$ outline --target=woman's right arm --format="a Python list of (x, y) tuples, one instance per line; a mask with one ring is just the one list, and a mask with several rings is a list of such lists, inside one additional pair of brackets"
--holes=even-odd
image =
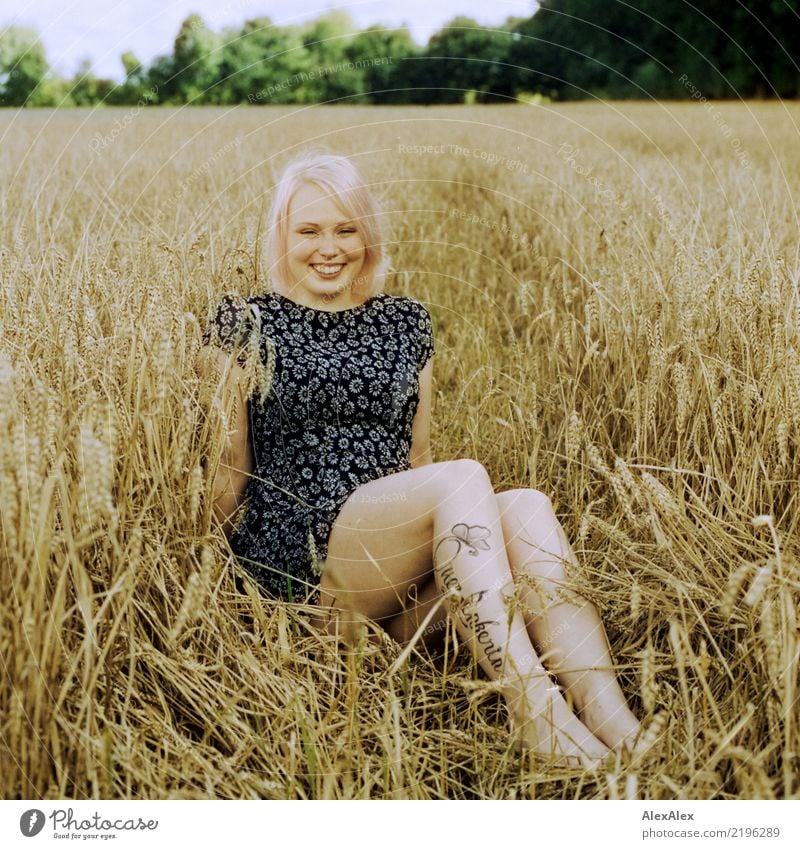
[(249, 437), (248, 404), (244, 389), (244, 371), (235, 361), (231, 363), (231, 356), (215, 346), (206, 345), (199, 350), (195, 363), (195, 370), (201, 378), (211, 375), (215, 362), (221, 376), (225, 376), (219, 387), (223, 409), (229, 409), (235, 397), (236, 417), (231, 421), (232, 431), (224, 447), (212, 486), (213, 516), (226, 537), (230, 539), (234, 529), (233, 517), (243, 502), (247, 485), (254, 468), (254, 459), (251, 441)]

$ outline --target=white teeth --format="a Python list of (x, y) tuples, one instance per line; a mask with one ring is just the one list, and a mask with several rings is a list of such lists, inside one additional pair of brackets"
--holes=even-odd
[(316, 270), (324, 274), (334, 274), (339, 272), (343, 268), (343, 264), (327, 265), (316, 264), (311, 266)]

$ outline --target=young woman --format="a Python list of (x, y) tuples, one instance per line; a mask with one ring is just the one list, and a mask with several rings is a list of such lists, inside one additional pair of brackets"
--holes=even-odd
[[(214, 482), (215, 514), (241, 564), (274, 596), (318, 605), (317, 623), (333, 628), (344, 611), (377, 620), (398, 641), (440, 633), (448, 616), (488, 677), (498, 682), (520, 741), (534, 751), (572, 761), (602, 758), (609, 750), (632, 747), (640, 729), (616, 680), (603, 626), (594, 607), (569, 588), (569, 569), (576, 559), (546, 496), (530, 488), (495, 493), (485, 468), (473, 459), (433, 462), (430, 443), (431, 393), (434, 349), (430, 315), (418, 300), (384, 294), (385, 257), (377, 204), (351, 161), (340, 155), (309, 153), (290, 162), (277, 185), (270, 217), (268, 253), (274, 289), (246, 300), (226, 295), (218, 308), (198, 358), (198, 371), (205, 374), (214, 359), (226, 375), (221, 389), (238, 397), (231, 436)], [(254, 350), (275, 369), (266, 397), (244, 397), (245, 365)], [(561, 691), (567, 691), (581, 718), (573, 714)]]

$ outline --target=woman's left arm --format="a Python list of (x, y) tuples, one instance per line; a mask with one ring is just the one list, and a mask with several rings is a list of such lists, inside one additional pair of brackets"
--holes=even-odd
[(431, 355), (419, 376), (418, 406), (412, 424), (412, 443), (409, 454), (409, 461), (411, 469), (433, 463), (430, 441), (432, 401), (432, 385), (433, 359)]

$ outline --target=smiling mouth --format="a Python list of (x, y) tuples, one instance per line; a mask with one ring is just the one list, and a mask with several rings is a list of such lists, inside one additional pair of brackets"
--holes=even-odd
[(311, 264), (311, 266), (316, 273), (321, 277), (326, 278), (333, 278), (339, 275), (339, 274), (345, 266), (345, 263), (319, 263), (317, 264)]

